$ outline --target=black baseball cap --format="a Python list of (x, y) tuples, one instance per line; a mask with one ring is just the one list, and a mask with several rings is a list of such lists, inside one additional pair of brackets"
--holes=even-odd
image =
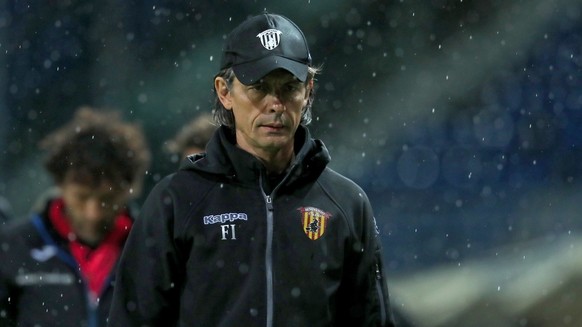
[(276, 14), (265, 13), (249, 18), (238, 26), (228, 35), (222, 52), (221, 69), (232, 67), (233, 71), (240, 82), (246, 85), (253, 84), (273, 70), (281, 68), (290, 72), (302, 82), (306, 80), (308, 73), (308, 68), (312, 62), (306, 39), (303, 33), (296, 24), (286, 17)]

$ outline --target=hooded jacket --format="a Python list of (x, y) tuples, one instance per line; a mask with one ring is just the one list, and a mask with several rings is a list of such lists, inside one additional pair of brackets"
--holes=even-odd
[(180, 170), (159, 182), (149, 195), (131, 232), (120, 262), (109, 323), (111, 327), (154, 326), (393, 326), (390, 316), (387, 286), (382, 269), (380, 243), (370, 204), (364, 192), (356, 184), (327, 167), (330, 157), (323, 143), (311, 138), (307, 129), (300, 126), (295, 137), (295, 157), (286, 173), (272, 181), (259, 160), (236, 146), (231, 130), (223, 126), (218, 129), (207, 146), (206, 154), (191, 156), (182, 165)]
[(80, 272), (81, 268), (68, 247), (69, 241), (61, 236), (49, 218), (49, 208), (56, 199), (43, 200), (45, 209), (30, 219), (13, 221), (0, 232), (0, 327), (26, 327), (31, 326), (54, 327), (105, 327), (112, 298), (112, 288), (115, 270), (103, 271), (105, 279), (97, 300), (90, 298), (89, 283)]

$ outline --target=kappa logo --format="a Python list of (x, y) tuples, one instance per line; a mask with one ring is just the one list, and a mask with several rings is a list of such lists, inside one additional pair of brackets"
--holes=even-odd
[(281, 39), (281, 36), (282, 32), (276, 29), (268, 29), (258, 34), (257, 36), (260, 40), (262, 46), (268, 50), (272, 50), (276, 48), (279, 44)]
[(328, 220), (331, 216), (331, 214), (323, 211), (323, 210), (313, 207), (302, 207), (297, 210), (301, 212), (303, 230), (309, 239), (316, 240), (323, 236), (327, 227)]
[(248, 220), (247, 214), (245, 213), (225, 213), (221, 214), (204, 216), (203, 219), (203, 223), (206, 225), (221, 223), (232, 222), (236, 220)]

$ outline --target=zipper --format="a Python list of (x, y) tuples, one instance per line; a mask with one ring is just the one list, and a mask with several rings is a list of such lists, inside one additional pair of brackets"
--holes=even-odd
[(259, 175), (259, 186), (265, 202), (266, 210), (266, 221), (267, 225), (266, 238), (265, 260), (266, 280), (266, 298), (267, 302), (266, 315), (266, 327), (273, 327), (274, 323), (274, 291), (273, 268), (272, 249), (273, 245), (274, 223), (274, 213), (273, 198), (279, 188), (289, 177), (291, 171), (295, 170), (297, 164), (293, 163), (288, 172), (278, 185), (273, 188), (270, 195), (266, 194), (263, 187), (263, 183), (266, 173), (263, 169)]
[(267, 292), (266, 297), (267, 301), (266, 324), (267, 327), (272, 327), (273, 325), (274, 304), (273, 283), (272, 251), (273, 231), (273, 207), (272, 200), (271, 196), (267, 195), (263, 192), (266, 208), (267, 233), (265, 257), (266, 277), (266, 290)]

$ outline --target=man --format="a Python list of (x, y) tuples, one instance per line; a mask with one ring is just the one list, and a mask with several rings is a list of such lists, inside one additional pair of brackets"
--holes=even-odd
[(214, 81), (217, 103), (214, 114), (220, 126), (207, 146), (205, 154), (190, 156), (177, 173), (162, 180), (150, 193), (122, 256), (110, 318), (110, 326), (392, 326), (386, 282), (382, 267), (380, 245), (371, 208), (366, 196), (356, 184), (326, 167), (330, 159), (328, 152), (321, 141), (312, 139), (305, 125), (309, 122), (316, 69), (311, 66), (311, 58), (304, 35), (294, 23), (283, 16), (265, 13), (248, 19), (232, 31), (227, 38), (219, 72)]
[(189, 155), (204, 152), (206, 145), (210, 139), (216, 128), (212, 121), (212, 114), (202, 114), (183, 126), (173, 139), (167, 141), (164, 147), (167, 152), (173, 154), (172, 161), (178, 162)]
[(139, 126), (122, 122), (116, 113), (100, 113), (89, 108), (81, 108), (71, 122), (46, 137), (41, 143), (41, 147), (48, 151), (44, 165), (58, 186), (57, 196), (46, 201), (44, 209), (33, 215), (32, 219), (15, 221), (4, 230), (0, 237), (0, 326), (94, 327), (105, 326), (112, 297), (112, 280), (116, 263), (133, 222), (132, 217), (127, 207), (128, 201), (137, 194), (150, 159), (150, 154)]

